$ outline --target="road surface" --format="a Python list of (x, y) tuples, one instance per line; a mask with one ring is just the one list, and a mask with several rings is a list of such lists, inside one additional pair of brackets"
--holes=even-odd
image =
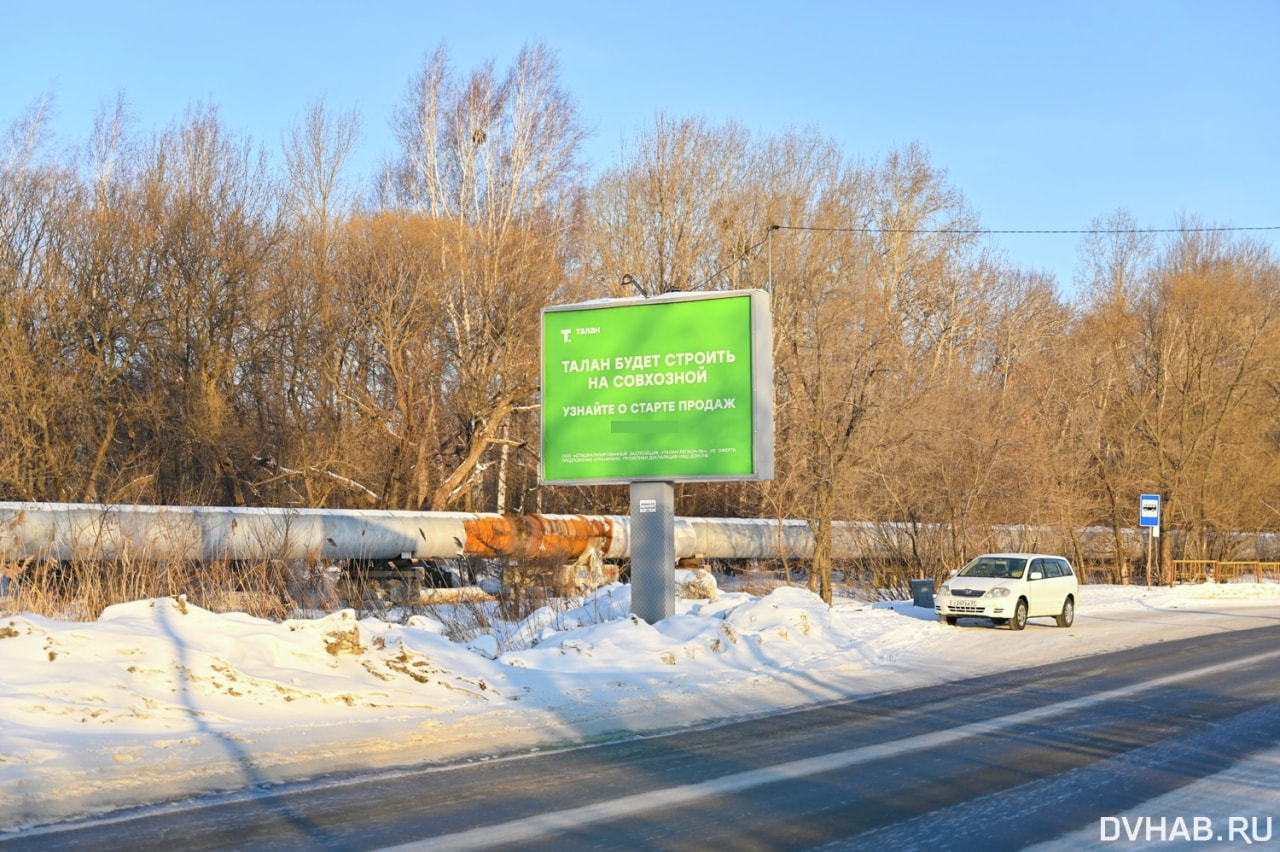
[[(272, 850), (349, 849), (689, 849), (972, 850), (1018, 849), (1075, 831), (1133, 831), (1120, 814), (1280, 745), (1280, 625), (1167, 642), (1065, 662), (668, 735), (436, 768), (334, 778), (145, 809), (0, 840), (3, 849)], [(1223, 835), (1243, 813), (1262, 813), (1280, 823), (1280, 797), (1272, 787), (1269, 800), (1240, 802), (1238, 812), (1149, 814), (1167, 819), (1162, 832), (1194, 829)]]

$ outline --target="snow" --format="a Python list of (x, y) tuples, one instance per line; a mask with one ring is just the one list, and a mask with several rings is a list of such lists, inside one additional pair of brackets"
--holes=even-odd
[[(630, 615), (630, 587), (608, 585), (568, 608), (545, 607), (515, 625), (493, 621), (457, 639), (459, 615), (440, 609), (440, 620), (415, 615), (402, 624), (355, 616), (351, 611), (278, 623), (235, 613), (217, 615), (177, 598), (144, 600), (108, 608), (96, 622), (65, 622), (29, 615), (0, 616), (0, 826), (9, 831), (120, 807), (345, 771), (436, 763), (670, 729), (935, 683), (1174, 639), (1273, 623), (1280, 604), (1280, 585), (1084, 586), (1074, 627), (1058, 629), (1051, 619), (1033, 619), (1021, 634), (974, 619), (955, 629), (938, 624), (933, 612), (903, 601), (874, 603), (841, 598), (830, 608), (802, 587), (780, 587), (762, 596), (719, 589), (704, 576), (684, 575), (675, 614), (652, 625)], [(1239, 784), (1258, 767), (1250, 764), (1183, 794), (1203, 797)], [(1280, 752), (1262, 754), (1253, 761), (1270, 773), (1280, 760)]]

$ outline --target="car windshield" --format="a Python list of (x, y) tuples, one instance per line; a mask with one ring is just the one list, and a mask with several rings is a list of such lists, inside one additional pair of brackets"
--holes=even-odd
[(1018, 579), (1022, 577), (1027, 560), (1023, 558), (1009, 557), (998, 557), (984, 556), (973, 560), (959, 572), (959, 576), (968, 577)]

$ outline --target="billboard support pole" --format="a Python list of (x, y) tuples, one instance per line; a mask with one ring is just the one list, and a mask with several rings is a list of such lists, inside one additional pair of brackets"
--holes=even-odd
[(674, 483), (645, 481), (630, 483), (630, 533), (632, 614), (650, 624), (674, 615), (675, 599), (675, 552)]
[(774, 477), (774, 435), (772, 329), (768, 292), (758, 290), (663, 293), (650, 299), (615, 299), (543, 308), (542, 314), (540, 483), (560, 485), (628, 484), (630, 488), (630, 536), (632, 615), (652, 624), (675, 614), (675, 549), (674, 486), (676, 482), (764, 481)]

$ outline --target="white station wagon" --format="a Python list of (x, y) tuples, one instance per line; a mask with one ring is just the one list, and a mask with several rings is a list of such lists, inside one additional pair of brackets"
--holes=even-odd
[(935, 609), (941, 621), (954, 626), (961, 617), (991, 618), (997, 625), (1007, 623), (1012, 630), (1023, 630), (1029, 617), (1053, 616), (1060, 627), (1072, 626), (1079, 592), (1078, 580), (1069, 562), (1060, 556), (1029, 553), (994, 553), (975, 558), (943, 584), (935, 598)]

